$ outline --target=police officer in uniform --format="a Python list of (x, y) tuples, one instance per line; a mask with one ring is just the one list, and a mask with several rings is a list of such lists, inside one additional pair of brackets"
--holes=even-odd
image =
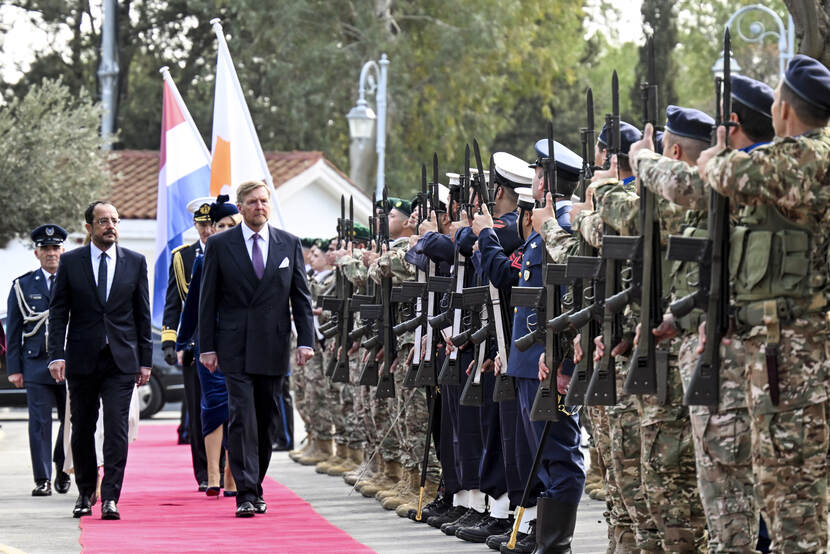
[(162, 347), (166, 363), (173, 365), (180, 364), (183, 372), (187, 415), (187, 430), (189, 434), (193, 469), (199, 490), (204, 493), (207, 489), (207, 462), (203, 436), (201, 430), (201, 390), (193, 353), (193, 345), (181, 352), (181, 358), (177, 358), (176, 347), (177, 331), (181, 314), (183, 302), (187, 294), (193, 263), (197, 255), (203, 254), (207, 238), (213, 234), (213, 228), (210, 218), (210, 206), (214, 199), (210, 197), (196, 199), (190, 202), (186, 208), (193, 214), (194, 225), (199, 235), (199, 240), (191, 244), (183, 245), (172, 252), (163, 318), (162, 337)]
[[(40, 268), (23, 275), (14, 280), (8, 300), (7, 320), (8, 338), (8, 351), (7, 356), (9, 381), (17, 388), (26, 387), (29, 418), (28, 426), (30, 451), (36, 487), (32, 490), (32, 496), (51, 496), (52, 460), (56, 467), (55, 490), (62, 494), (68, 492), (71, 482), (69, 475), (63, 471), (64, 459), (63, 439), (66, 392), (65, 383), (56, 384), (49, 373), (47, 347), (49, 306), (61, 254), (64, 250), (63, 243), (68, 233), (59, 226), (52, 224), (38, 226), (30, 235), (35, 245), (35, 255), (40, 263)], [(52, 454), (52, 406), (57, 406), (60, 425)]]

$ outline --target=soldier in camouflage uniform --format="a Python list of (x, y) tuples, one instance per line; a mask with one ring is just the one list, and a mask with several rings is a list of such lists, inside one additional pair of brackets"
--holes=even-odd
[[(758, 535), (759, 503), (755, 495), (751, 460), (750, 419), (746, 401), (744, 348), (739, 339), (735, 338), (729, 343), (721, 346), (719, 403), (716, 412), (705, 406), (690, 406), (690, 412), (695, 450), (699, 490), (706, 514), (710, 552), (745, 552), (753, 550)], [(699, 210), (707, 210), (708, 193), (690, 156), (683, 154), (683, 145), (666, 150), (672, 157), (655, 154), (650, 139), (632, 147), (634, 168), (643, 185), (662, 197), (690, 209), (685, 220), (695, 226), (706, 218)], [(737, 75), (732, 77), (732, 120), (739, 124), (729, 129), (732, 147), (748, 152), (772, 139), (771, 105), (773, 100), (772, 90), (762, 83)], [(688, 384), (699, 357), (697, 330), (703, 312), (696, 310), (676, 324), (682, 334), (679, 358), (684, 389)], [(681, 297), (691, 291), (686, 283), (687, 264), (676, 263), (673, 269), (674, 297)], [(668, 314), (666, 328), (675, 319)]]
[[(291, 458), (304, 465), (315, 465), (331, 457), (334, 420), (337, 408), (335, 400), (336, 392), (325, 376), (328, 355), (319, 332), (315, 346), (315, 355), (300, 373), (295, 373), (292, 383), (295, 391), (296, 406), (304, 422), (309, 438), (304, 449), (290, 453)], [(318, 244), (312, 250), (311, 256), (313, 272), (309, 277), (309, 288), (314, 308), (314, 313), (319, 324), (325, 323), (330, 315), (317, 306), (318, 297), (334, 292), (335, 275), (328, 263), (324, 252)]]
[[(702, 154), (697, 165), (706, 183), (731, 200), (739, 215), (730, 246), (733, 299), (736, 305), (736, 327), (745, 349), (749, 406), (752, 419), (752, 456), (757, 485), (768, 519), (773, 552), (827, 552), (827, 518), (828, 384), (830, 360), (826, 311), (827, 298), (828, 246), (830, 242), (830, 71), (818, 61), (799, 54), (792, 59), (776, 91), (772, 111), (776, 140), (749, 153), (724, 148), (724, 129), (719, 129), (718, 144)], [(777, 403), (772, 401), (769, 377), (778, 374)]]

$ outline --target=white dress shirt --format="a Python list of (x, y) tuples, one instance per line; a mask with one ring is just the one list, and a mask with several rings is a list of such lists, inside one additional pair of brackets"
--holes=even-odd
[(263, 268), (267, 265), (269, 245), (270, 238), (269, 227), (267, 224), (256, 233), (243, 221), (241, 226), (246, 248), (249, 258), (253, 261), (252, 253), (253, 243), (252, 235), (256, 234), (260, 236), (259, 247), (262, 254)]
[(56, 276), (56, 272), (54, 273), (50, 273), (46, 270), (42, 268), (41, 267), (41, 271), (45, 279), (46, 286), (47, 290), (51, 293), (52, 292), (52, 288), (50, 285), (50, 277)]
[[(107, 264), (106, 298), (108, 298), (114, 278), (116, 262), (116, 248), (114, 244), (106, 252), (108, 257)], [(100, 257), (104, 252), (93, 243), (90, 243), (91, 255), (91, 259), (93, 275), (96, 286), (98, 282), (98, 269), (100, 261)]]

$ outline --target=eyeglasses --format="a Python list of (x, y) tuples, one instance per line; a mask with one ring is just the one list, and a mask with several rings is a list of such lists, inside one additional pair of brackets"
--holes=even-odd
[(98, 224), (100, 226), (106, 226), (110, 224), (114, 226), (118, 225), (120, 221), (120, 219), (116, 218), (100, 218), (93, 221)]

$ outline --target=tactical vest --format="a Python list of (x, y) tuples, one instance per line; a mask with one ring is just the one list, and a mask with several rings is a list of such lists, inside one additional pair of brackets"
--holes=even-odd
[(732, 285), (732, 295), (736, 304), (736, 319), (739, 324), (752, 326), (763, 324), (776, 313), (779, 321), (787, 322), (806, 314), (824, 311), (826, 300), (824, 296), (825, 275), (812, 275), (811, 259), (814, 236), (808, 228), (788, 220), (774, 207), (766, 205), (744, 207), (740, 214), (738, 223), (732, 230), (730, 238), (729, 268)]
[[(665, 282), (670, 282), (678, 299), (686, 296), (696, 291), (699, 280), (699, 264), (695, 262), (674, 261), (669, 264), (663, 264), (670, 267), (670, 278)], [(687, 237), (704, 238), (708, 237), (705, 214), (699, 211), (689, 210), (686, 214), (682, 236)], [(699, 309), (696, 309), (677, 321), (677, 325), (686, 332), (696, 331), (703, 318), (704, 312)]]

